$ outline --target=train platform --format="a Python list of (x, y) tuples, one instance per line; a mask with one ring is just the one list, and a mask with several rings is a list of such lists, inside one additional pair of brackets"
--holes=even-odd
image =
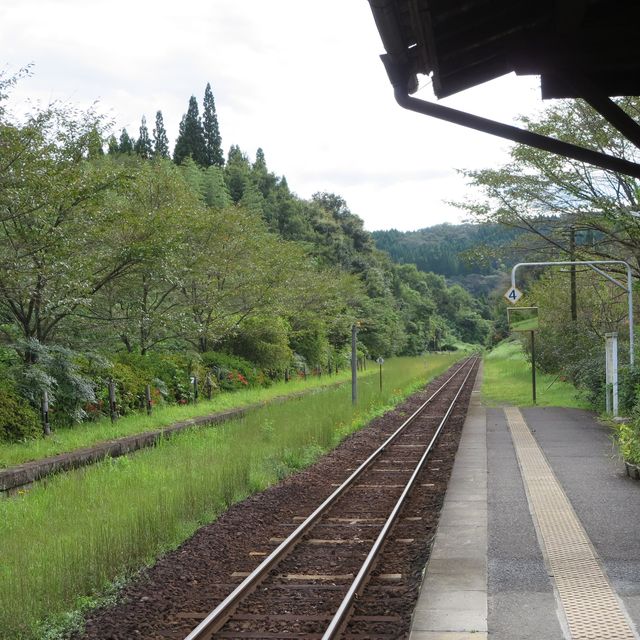
[(411, 640), (563, 640), (639, 638), (640, 618), (640, 482), (628, 478), (612, 447), (609, 431), (588, 411), (554, 408), (483, 408), (477, 381), (413, 621)]

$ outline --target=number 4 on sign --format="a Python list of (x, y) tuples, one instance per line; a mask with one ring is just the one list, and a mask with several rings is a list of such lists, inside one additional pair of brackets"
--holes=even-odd
[(515, 304), (521, 298), (523, 294), (520, 290), (515, 287), (510, 287), (504, 295), (504, 296), (510, 303)]

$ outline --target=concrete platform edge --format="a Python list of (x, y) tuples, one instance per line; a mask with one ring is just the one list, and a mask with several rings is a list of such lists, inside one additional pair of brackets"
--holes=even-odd
[(482, 640), (488, 637), (487, 616), (487, 478), (486, 411), (479, 402), (483, 368), (479, 367), (458, 450), (429, 561), (426, 567), (418, 601), (413, 616), (410, 640)]

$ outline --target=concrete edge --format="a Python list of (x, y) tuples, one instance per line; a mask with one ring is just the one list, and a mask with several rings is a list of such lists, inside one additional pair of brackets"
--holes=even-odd
[(488, 637), (487, 560), (487, 479), (486, 410), (481, 404), (482, 369), (480, 366), (475, 382), (467, 415), (429, 560), (425, 568), (419, 596), (413, 615), (410, 640), (481, 640)]

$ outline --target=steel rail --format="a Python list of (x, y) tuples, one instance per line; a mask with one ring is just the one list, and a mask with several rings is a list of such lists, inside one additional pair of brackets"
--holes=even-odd
[(183, 640), (200, 640), (217, 631), (226, 623), (232, 610), (240, 600), (250, 593), (259, 581), (295, 544), (323, 514), (360, 476), (371, 464), (451, 381), (471, 361), (471, 366), (467, 378), (475, 366), (476, 358), (466, 361), (410, 416), (398, 428), (381, 446), (377, 449), (337, 488), (273, 551), (212, 611)]
[(449, 417), (465, 385), (475, 366), (475, 360), (467, 374), (421, 458), (415, 468), (403, 491), (367, 556), (362, 566), (351, 585), (341, 604), (322, 637), (322, 640), (332, 640), (340, 634), (356, 597), (363, 585), (400, 511), (404, 505), (431, 450)]

